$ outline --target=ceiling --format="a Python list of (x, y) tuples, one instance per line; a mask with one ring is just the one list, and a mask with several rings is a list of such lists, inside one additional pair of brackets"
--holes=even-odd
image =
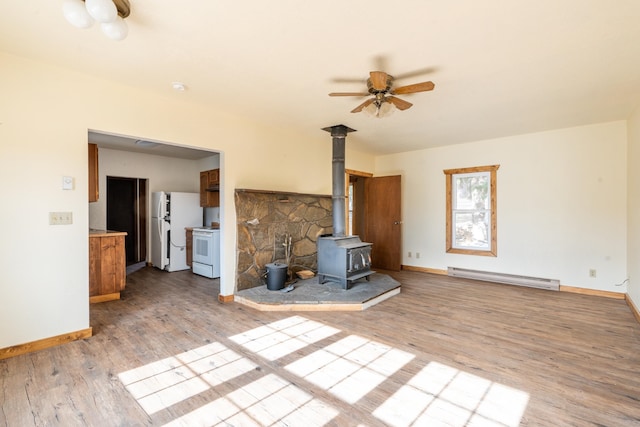
[(153, 141), (146, 139), (140, 139), (117, 135), (101, 132), (89, 131), (88, 136), (88, 141), (95, 144), (100, 148), (131, 152), (135, 152), (166, 157), (194, 160), (210, 157), (219, 154), (213, 151), (203, 150), (171, 144), (161, 141)]
[[(327, 0), (319, 2), (292, 0), (198, 1), (130, 0), (129, 37), (119, 42), (105, 38), (97, 26), (83, 31), (69, 25), (61, 14), (62, 0), (8, 1), (0, 15), (0, 50), (44, 61), (167, 96), (184, 99), (315, 137), (326, 127), (342, 123), (358, 131), (349, 135), (349, 145), (378, 154), (393, 153), (627, 118), (640, 102), (640, 1), (616, 0), (615, 4), (598, 0), (459, 0), (454, 2), (430, 0), (406, 0), (394, 3), (377, 0)], [(435, 83), (434, 91), (401, 96), (415, 106), (382, 119), (349, 112), (365, 99), (327, 96), (329, 92), (365, 91), (365, 81), (370, 70), (381, 70), (398, 77), (397, 86), (430, 80)], [(174, 81), (183, 82), (187, 88), (183, 93), (171, 88)]]

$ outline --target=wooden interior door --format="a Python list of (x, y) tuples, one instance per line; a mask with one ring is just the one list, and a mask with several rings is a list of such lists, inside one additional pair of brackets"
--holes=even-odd
[(367, 178), (365, 182), (365, 226), (364, 241), (372, 243), (372, 266), (376, 268), (394, 271), (399, 271), (401, 266), (401, 175)]

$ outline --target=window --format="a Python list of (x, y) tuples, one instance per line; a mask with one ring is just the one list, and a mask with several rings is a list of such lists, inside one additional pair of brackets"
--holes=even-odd
[(444, 170), (446, 177), (447, 210), (446, 221), (446, 252), (453, 253), (487, 256), (497, 256), (497, 231), (496, 216), (497, 210), (496, 187), (496, 172), (500, 165)]

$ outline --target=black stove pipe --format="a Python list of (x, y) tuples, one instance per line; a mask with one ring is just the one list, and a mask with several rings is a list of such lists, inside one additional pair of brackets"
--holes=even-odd
[(332, 212), (333, 237), (345, 237), (345, 230), (346, 197), (345, 190), (345, 141), (347, 133), (356, 131), (343, 125), (337, 125), (321, 129), (331, 133), (332, 139)]

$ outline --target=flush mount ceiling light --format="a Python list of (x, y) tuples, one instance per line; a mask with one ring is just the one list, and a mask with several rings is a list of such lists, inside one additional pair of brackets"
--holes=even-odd
[(128, 28), (124, 18), (128, 17), (130, 13), (130, 5), (128, 0), (65, 0), (63, 4), (63, 14), (69, 23), (78, 28), (90, 28), (93, 24), (94, 20), (100, 23), (103, 33), (108, 37), (114, 40), (122, 40), (127, 37), (128, 32)]
[(135, 143), (137, 146), (142, 147), (149, 148), (156, 147), (158, 144), (154, 142), (150, 141), (142, 140), (136, 140)]
[(184, 92), (186, 90), (186, 86), (181, 82), (172, 82), (172, 84), (171, 84), (173, 89), (180, 92)]

